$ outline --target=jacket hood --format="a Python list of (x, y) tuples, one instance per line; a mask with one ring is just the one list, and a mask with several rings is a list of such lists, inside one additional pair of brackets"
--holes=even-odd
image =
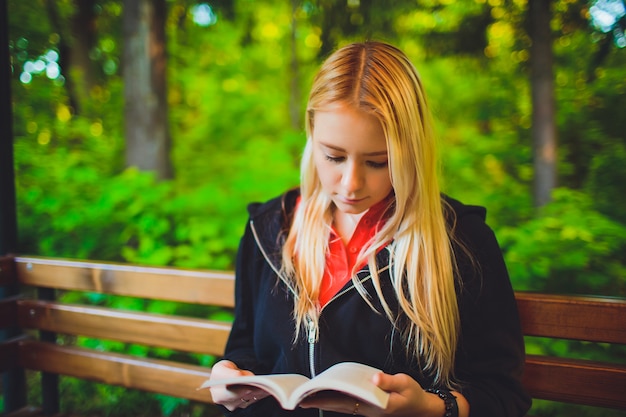
[[(295, 188), (282, 195), (274, 198), (264, 203), (252, 203), (248, 205), (248, 211), (251, 222), (264, 225), (264, 230), (259, 230), (261, 239), (271, 237), (271, 243), (276, 244), (275, 238), (288, 231), (280, 229), (291, 224), (291, 219), (297, 199), (300, 195), (300, 188)], [(459, 201), (444, 194), (441, 195), (444, 202), (444, 212), (449, 223), (453, 223), (467, 216), (476, 216), (485, 222), (486, 216), (486, 209), (481, 206), (463, 204)], [(281, 218), (277, 220), (275, 214), (278, 210), (282, 214)], [(265, 220), (269, 218), (276, 219), (275, 221), (267, 222), (258, 220)]]

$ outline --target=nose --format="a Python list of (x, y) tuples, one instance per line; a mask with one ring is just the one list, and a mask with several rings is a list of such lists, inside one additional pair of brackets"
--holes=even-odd
[(361, 167), (359, 167), (357, 163), (353, 162), (349, 162), (345, 164), (345, 168), (342, 176), (341, 183), (344, 189), (347, 194), (356, 192), (361, 189), (364, 183), (364, 176)]

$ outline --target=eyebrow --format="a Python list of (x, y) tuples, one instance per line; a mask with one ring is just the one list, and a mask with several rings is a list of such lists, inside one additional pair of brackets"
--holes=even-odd
[[(383, 155), (387, 156), (388, 153), (387, 150), (383, 150), (385, 151), (378, 151), (374, 152), (364, 153), (362, 155), (370, 157), (373, 156), (383, 156)], [(332, 145), (326, 143), (320, 142), (320, 145), (338, 151), (345, 152), (345, 149)]]

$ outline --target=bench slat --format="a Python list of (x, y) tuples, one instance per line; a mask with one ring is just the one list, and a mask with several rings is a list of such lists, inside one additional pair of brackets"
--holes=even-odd
[(516, 298), (524, 335), (613, 343), (626, 344), (626, 300), (606, 297), (593, 297), (552, 295), (517, 292)]
[(109, 352), (101, 352), (76, 347), (62, 346), (36, 341), (25, 341), (20, 344), (20, 354), (19, 359), (20, 365), (28, 369), (59, 374), (103, 383), (123, 386), (127, 388), (143, 390), (207, 403), (211, 402), (209, 390), (196, 390), (210, 375), (210, 368), (160, 360), (141, 358), (135, 358), (129, 355), (118, 354)]
[(46, 415), (41, 408), (37, 407), (30, 406), (26, 406), (22, 408), (12, 412), (3, 414), (3, 417), (70, 417), (72, 416), (64, 413), (60, 414)]
[(167, 348), (184, 351), (219, 355), (223, 353), (231, 325), (227, 323), (202, 319), (113, 309), (109, 308), (57, 303), (53, 302), (29, 300), (18, 300), (17, 305), (17, 313), (19, 325), (24, 328), (38, 329), (58, 333), (85, 336)]
[(34, 257), (17, 257), (15, 260), (19, 282), (26, 285), (71, 290), (88, 291), (145, 298), (229, 307), (234, 307), (234, 277), (232, 273), (220, 271), (190, 270), (169, 267), (165, 268), (143, 267), (119, 264), (86, 262)]
[(613, 364), (606, 364), (581, 360), (531, 355), (527, 355), (523, 382), (532, 397), (549, 400), (596, 406), (626, 409), (626, 366)]

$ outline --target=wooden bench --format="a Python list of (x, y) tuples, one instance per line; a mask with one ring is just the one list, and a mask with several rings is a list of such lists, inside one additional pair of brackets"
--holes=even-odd
[[(38, 288), (39, 298), (23, 295), (0, 300), (0, 328), (16, 327), (25, 330), (24, 335), (0, 343), (0, 371), (18, 368), (38, 371), (53, 377), (49, 387), (43, 387), (43, 408), (47, 415), (58, 412), (58, 395), (54, 375), (64, 375), (168, 395), (206, 403), (211, 403), (209, 392), (195, 390), (211, 374), (208, 367), (169, 360), (139, 357), (60, 344), (56, 335), (74, 335), (171, 349), (182, 352), (194, 352), (219, 357), (223, 351), (230, 326), (229, 321), (214, 321), (209, 319), (157, 314), (59, 302), (53, 293), (63, 291), (80, 291), (222, 307), (228, 309), (233, 308), (233, 276), (232, 272), (143, 267), (131, 265), (43, 258), (18, 257), (0, 259), (0, 285), (18, 284), (25, 290)], [(525, 335), (588, 341), (616, 345), (626, 345), (626, 299), (517, 293), (517, 300)], [(626, 410), (626, 364), (557, 357), (528, 355), (524, 383), (533, 398)]]

